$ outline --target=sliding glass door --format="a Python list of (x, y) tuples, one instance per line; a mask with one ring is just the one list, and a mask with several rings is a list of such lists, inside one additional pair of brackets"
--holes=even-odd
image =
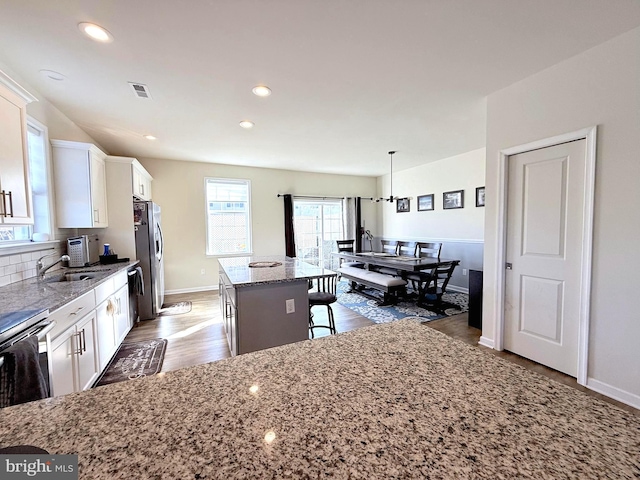
[(296, 254), (299, 259), (311, 264), (331, 269), (333, 264), (338, 263), (332, 260), (331, 252), (336, 251), (336, 240), (343, 239), (342, 200), (298, 199), (294, 198), (294, 225), (296, 248)]

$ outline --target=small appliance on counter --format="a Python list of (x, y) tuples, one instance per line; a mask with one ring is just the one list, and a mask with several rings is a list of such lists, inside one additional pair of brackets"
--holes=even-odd
[(73, 237), (67, 239), (67, 253), (70, 258), (68, 267), (85, 267), (98, 264), (100, 260), (100, 247), (98, 235), (93, 234), (91, 235), (84, 235)]

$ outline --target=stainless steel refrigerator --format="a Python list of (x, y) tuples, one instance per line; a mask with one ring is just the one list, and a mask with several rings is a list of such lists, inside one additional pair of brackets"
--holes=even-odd
[(161, 224), (161, 207), (153, 202), (143, 202), (135, 201), (134, 206), (134, 226), (135, 232), (136, 254), (143, 272), (144, 294), (138, 297), (139, 316), (141, 320), (153, 319), (157, 316), (164, 302), (164, 263), (163, 258), (164, 248)]

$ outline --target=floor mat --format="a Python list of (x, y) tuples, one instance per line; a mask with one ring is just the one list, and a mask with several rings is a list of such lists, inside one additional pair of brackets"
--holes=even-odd
[(133, 343), (123, 343), (99, 379), (94, 385), (95, 387), (156, 374), (161, 370), (167, 343), (166, 339), (157, 338)]
[(179, 315), (191, 312), (192, 307), (192, 303), (189, 301), (183, 301), (185, 302), (180, 302), (168, 304), (164, 304), (160, 311), (158, 312), (158, 316), (164, 316)]

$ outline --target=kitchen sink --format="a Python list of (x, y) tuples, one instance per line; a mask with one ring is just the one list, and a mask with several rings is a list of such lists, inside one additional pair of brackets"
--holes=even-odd
[(84, 272), (79, 272), (77, 273), (68, 273), (45, 279), (45, 283), (70, 282), (80, 281), (92, 279), (96, 277), (96, 273)]

